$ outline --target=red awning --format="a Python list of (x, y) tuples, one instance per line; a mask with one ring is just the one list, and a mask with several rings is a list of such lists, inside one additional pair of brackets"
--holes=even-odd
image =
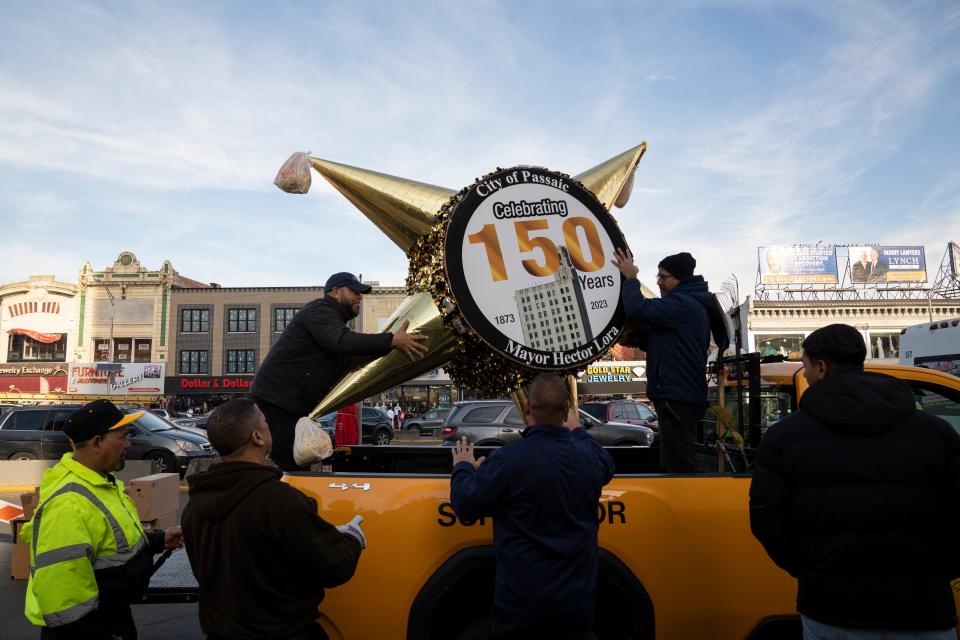
[(62, 338), (63, 334), (59, 333), (42, 333), (33, 331), (28, 329), (15, 328), (9, 330), (8, 333), (13, 334), (25, 335), (41, 343), (48, 344), (57, 342)]

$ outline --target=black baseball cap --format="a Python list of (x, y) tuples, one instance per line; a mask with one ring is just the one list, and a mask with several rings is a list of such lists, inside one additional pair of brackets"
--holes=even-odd
[(63, 427), (63, 431), (73, 443), (80, 443), (107, 432), (122, 427), (144, 415), (144, 410), (125, 414), (109, 400), (100, 399), (88, 403), (70, 415)]
[(346, 272), (339, 272), (329, 277), (324, 287), (325, 293), (335, 288), (345, 286), (358, 293), (366, 294), (373, 290), (371, 286), (362, 284), (353, 274)]

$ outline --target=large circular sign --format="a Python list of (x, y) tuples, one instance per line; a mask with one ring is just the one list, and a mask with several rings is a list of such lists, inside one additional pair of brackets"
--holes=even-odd
[(560, 370), (583, 366), (602, 355), (614, 342), (622, 328), (624, 315), (620, 299), (621, 273), (611, 262), (615, 247), (625, 247), (623, 236), (613, 219), (592, 193), (566, 176), (540, 168), (518, 167), (494, 172), (473, 186), (453, 211), (444, 242), (448, 285), (467, 324), (494, 350), (511, 359), (535, 369)]

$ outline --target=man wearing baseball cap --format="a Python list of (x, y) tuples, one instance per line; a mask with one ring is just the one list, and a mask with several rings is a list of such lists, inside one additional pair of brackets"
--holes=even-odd
[(39, 505), (33, 518), (22, 529), (22, 539), (30, 548), (31, 571), (26, 594), (25, 615), (33, 624), (41, 627), (41, 638), (55, 639), (90, 638), (135, 639), (137, 635), (129, 604), (147, 588), (152, 571), (152, 554), (182, 546), (180, 527), (144, 533), (134, 501), (124, 493), (123, 483), (112, 474), (122, 468), (129, 443), (127, 439), (127, 425), (143, 415), (143, 411), (126, 414), (108, 400), (96, 400), (81, 407), (68, 418), (62, 429), (74, 447), (56, 465), (45, 472), (41, 483)]
[(291, 320), (258, 369), (250, 391), (252, 397), (266, 418), (273, 440), (272, 461), (284, 470), (296, 470), (300, 468), (293, 459), (293, 447), (296, 422), (310, 412), (348, 368), (356, 357), (374, 359), (396, 348), (414, 360), (426, 354), (426, 336), (407, 334), (408, 321), (395, 333), (364, 334), (352, 331), (346, 323), (358, 315), (362, 296), (372, 290), (350, 273), (340, 272), (329, 277), (324, 288), (325, 295), (308, 303)]

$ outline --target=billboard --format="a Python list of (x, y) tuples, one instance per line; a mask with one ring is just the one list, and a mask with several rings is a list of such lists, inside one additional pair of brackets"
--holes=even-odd
[(795, 246), (758, 246), (759, 267), (762, 284), (778, 285), (785, 284), (838, 284), (837, 261), (834, 246), (793, 245)]
[(849, 246), (848, 250), (851, 272), (851, 282), (855, 284), (901, 282), (926, 282), (927, 278), (924, 250), (923, 246)]
[(67, 392), (71, 394), (98, 395), (119, 395), (158, 394), (163, 393), (165, 364), (161, 363), (71, 363), (69, 367)]
[(952, 242), (948, 246), (948, 251), (950, 258), (951, 272), (954, 279), (960, 280), (960, 245)]

